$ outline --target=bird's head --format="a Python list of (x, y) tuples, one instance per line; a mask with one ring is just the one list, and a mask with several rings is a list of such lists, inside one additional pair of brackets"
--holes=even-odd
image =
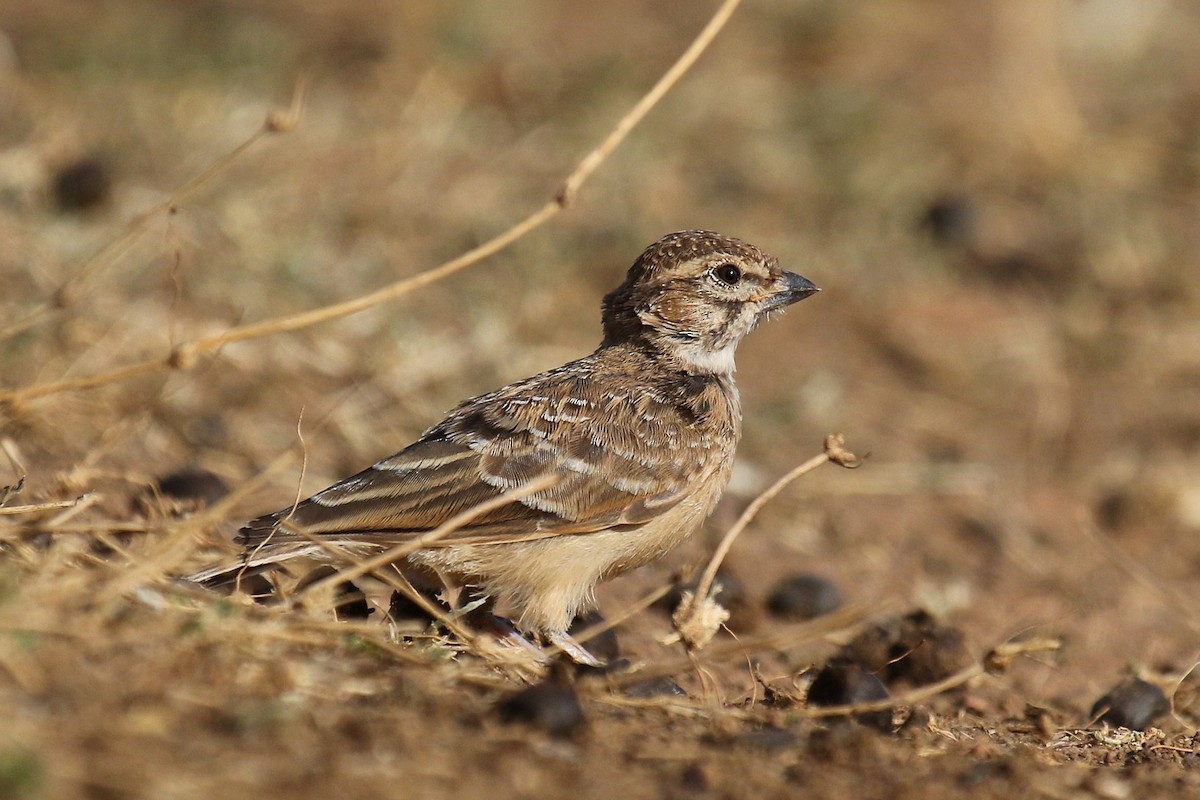
[(631, 267), (623, 284), (606, 296), (603, 304), (604, 345), (637, 341), (675, 359), (690, 373), (727, 374), (734, 370), (734, 352), (741, 339), (771, 313), (819, 291), (809, 280), (780, 268), (777, 259), (746, 242), (707, 231), (684, 231), (667, 235), (647, 248)]

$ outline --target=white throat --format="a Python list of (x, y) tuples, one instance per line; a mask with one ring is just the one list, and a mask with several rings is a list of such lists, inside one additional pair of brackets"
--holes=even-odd
[(732, 375), (736, 368), (734, 358), (736, 347), (736, 342), (730, 343), (716, 351), (704, 348), (700, 343), (677, 344), (672, 351), (675, 356), (699, 373), (721, 375)]

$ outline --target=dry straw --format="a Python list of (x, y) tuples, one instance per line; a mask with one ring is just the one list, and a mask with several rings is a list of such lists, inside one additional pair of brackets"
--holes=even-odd
[[(617, 148), (640, 121), (690, 69), (728, 21), (741, 0), (726, 0), (679, 58), (641, 99), (623, 116), (605, 138), (574, 167), (553, 199), (497, 236), (459, 256), (419, 274), (395, 282), (360, 297), (306, 311), (242, 325), (176, 345), (166, 357), (136, 362), (98, 374), (0, 391), (0, 404), (19, 408), (29, 401), (57, 394), (92, 389), (164, 371), (192, 369), (201, 357), (219, 352), (226, 345), (301, 329), (354, 314), (399, 298), (448, 277), (499, 252), (541, 226), (569, 207), (586, 181)], [(257, 132), (168, 199), (130, 224), (127, 232), (87, 262), (75, 278), (105, 266), (127, 250), (155, 216), (171, 211), (181, 199), (212, 180), (265, 135), (292, 130), (302, 118), (308, 80), (300, 79), (290, 109), (285, 114), (271, 114)], [(55, 301), (40, 307), (0, 333), (0, 339), (23, 331), (50, 315), (55, 307), (65, 304), (66, 284)]]
[[(551, 200), (495, 237), (449, 261), (356, 298), (302, 312), (249, 323), (178, 344), (165, 357), (130, 363), (93, 375), (0, 390), (0, 403), (16, 409), (38, 398), (118, 384), (149, 374), (193, 368), (202, 357), (217, 355), (226, 345), (294, 331), (351, 315), (407, 295), (457, 273), (493, 255), (550, 221), (570, 206), (590, 177), (696, 62), (729, 20), (741, 0), (725, 0), (684, 52), (593, 149), (575, 165)], [(197, 598), (196, 592), (168, 581), (194, 553), (203, 531), (214, 528), (226, 518), (232, 507), (284, 461), (283, 456), (268, 470), (210, 508), (185, 519), (150, 520), (140, 524), (68, 525), (68, 521), (91, 503), (85, 498), (19, 506), (13, 505), (0, 510), (9, 517), (31, 517), (49, 533), (80, 533), (109, 538), (112, 552), (126, 563), (111, 573), (96, 596), (99, 608), (151, 589)], [(29, 330), (68, 306), (79, 284), (114, 264), (146, 232), (155, 218), (170, 213), (200, 188), (212, 182), (265, 137), (293, 130), (302, 121), (308, 87), (307, 76), (298, 81), (289, 110), (270, 115), (257, 131), (155, 207), (133, 220), (121, 235), (85, 262), (59, 289), (52, 298), (0, 331), (0, 340)], [(458, 638), (458, 647), (485, 656), (504, 671), (506, 654), (498, 654), (451, 615), (416, 591), (391, 564), (422, 547), (436, 546), (439, 539), (493, 506), (488, 504), (467, 510), (429, 534), (369, 558), (359, 558), (315, 539), (314, 543), (344, 570), (306, 586), (290, 601), (312, 600), (339, 583), (370, 574), (413, 600)], [(706, 657), (715, 661), (825, 636), (862, 621), (865, 615), (861, 610), (851, 610), (780, 633), (712, 647)], [(830, 437), (824, 453), (789, 473), (756, 499), (726, 535), (702, 579), (696, 597), (708, 599), (716, 570), (738, 535), (765, 503), (793, 480), (829, 459), (850, 467), (854, 458), (841, 450), (840, 439)], [(584, 633), (583, 639), (622, 622), (668, 592), (664, 585), (600, 626)], [(149, 551), (139, 555), (111, 540), (112, 531), (156, 534)], [(667, 661), (636, 673), (637, 679), (676, 674), (695, 666), (690, 652), (683, 659)], [(396, 648), (381, 626), (364, 626), (355, 632), (390, 652)], [(543, 487), (539, 482), (496, 499), (495, 504), (510, 502)], [(524, 664), (514, 674), (527, 677)], [(477, 677), (487, 684), (487, 671)]]

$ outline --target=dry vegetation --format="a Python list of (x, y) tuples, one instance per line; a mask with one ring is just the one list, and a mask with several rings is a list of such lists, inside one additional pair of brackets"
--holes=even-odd
[[(1093, 701), (1131, 674), (1171, 691), (1197, 660), (1200, 500), (1200, 6), (1180, 0), (942, 0), (922, 3), (747, 0), (703, 56), (559, 212), (553, 201), (565, 178), (682, 53), (715, 9), (698, 3), (157, 2), (43, 0), (0, 7), (0, 797), (759, 796), (1200, 797), (1192, 691), (1144, 732), (1094, 726)], [(229, 553), (237, 524), (398, 450), (457, 401), (589, 351), (598, 339), (598, 302), (643, 246), (666, 231), (701, 226), (754, 240), (826, 290), (749, 339), (738, 358), (747, 428), (733, 485), (705, 534), (664, 563), (602, 587), (599, 606), (612, 619), (707, 559), (722, 533), (757, 494), (839, 430), (868, 463), (855, 472), (824, 466), (782, 491), (734, 544), (723, 580), (742, 584), (728, 629), (691, 658), (670, 644), (670, 613), (643, 609), (616, 626), (629, 669), (607, 675), (555, 675), (551, 688), (573, 683), (586, 723), (571, 725), (571, 693), (513, 701), (530, 672), (479, 640), (465, 647), (436, 627), (386, 621), (387, 588), (363, 583), (374, 611), (367, 620), (341, 621), (317, 592), (269, 606), (192, 589), (171, 578)], [(544, 207), (546, 223), (468, 269), (352, 316), (233, 344), (206, 336), (369, 294), (467, 252)], [(874, 643), (903, 646), (857, 674), (885, 678), (894, 696), (850, 720), (805, 700), (818, 666), (856, 635), (862, 664)], [(767, 612), (772, 586), (801, 571), (825, 575), (849, 605), (807, 624)], [(310, 77), (302, 118), (274, 117), (288, 132), (256, 134), (269, 111), (288, 108), (299, 75)]]

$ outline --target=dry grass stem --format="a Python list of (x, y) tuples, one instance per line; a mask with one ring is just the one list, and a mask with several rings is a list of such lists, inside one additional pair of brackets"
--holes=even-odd
[(824, 464), (831, 461), (847, 468), (855, 468), (862, 463), (858, 458), (844, 448), (844, 438), (839, 434), (830, 434), (825, 440), (823, 453), (810, 459), (788, 472), (754, 499), (722, 538), (700, 579), (694, 592), (685, 593), (673, 617), (679, 637), (690, 647), (698, 649), (705, 646), (728, 616), (710, 594), (718, 571), (736, 539), (765, 505), (794, 480)]
[(18, 515), (29, 514), (49, 510), (70, 508), (81, 502), (83, 498), (81, 497), (70, 500), (54, 501), (16, 506), (0, 506), (0, 516), (7, 515)]
[[(762, 634), (741, 637), (732, 641), (719, 643), (705, 650), (704, 656), (707, 663), (718, 663), (733, 659), (739, 659), (759, 653), (791, 649), (803, 643), (848, 635), (871, 618), (885, 615), (895, 604), (883, 603), (868, 608), (859, 606), (845, 607), (822, 617)], [(694, 668), (693, 652), (686, 652), (678, 657), (650, 663), (638, 669), (612, 677), (609, 682), (615, 686), (626, 686), (648, 680), (681, 674)]]
[[(357, 313), (403, 296), (448, 277), (495, 254), (555, 217), (568, 206), (584, 183), (621, 143), (629, 133), (693, 65), (723, 27), (741, 0), (725, 0), (691, 44), (654, 85), (619, 121), (598, 147), (587, 154), (570, 173), (554, 199), (492, 239), (443, 264), (360, 297), (315, 309), (239, 326), (177, 345), (166, 358), (146, 360), (87, 377), (38, 384), (16, 389), (0, 391), (0, 403), (19, 407), (28, 401), (64, 392), (79, 391), (122, 382), (144, 375), (169, 370), (190, 370), (201, 357), (215, 353), (229, 344), (297, 330)], [(261, 136), (276, 129), (269, 116), (268, 123), (252, 138), (218, 162), (221, 169)], [(303, 94), (299, 89), (290, 118), (299, 119), (302, 107)], [(214, 167), (203, 174), (197, 181), (206, 181), (220, 171)], [(157, 210), (170, 208), (175, 202), (166, 202)], [(184, 188), (194, 191), (194, 183)]]
[(984, 658), (939, 681), (917, 687), (881, 700), (836, 706), (811, 707), (795, 711), (802, 716), (813, 719), (848, 716), (890, 709), (900, 706), (911, 706), (963, 685), (978, 677), (996, 671), (996, 664), (1005, 664), (1016, 657), (1034, 653), (1055, 651), (1061, 649), (1062, 641), (1055, 639), (1032, 639), (1027, 641), (1005, 643), (986, 654)]

